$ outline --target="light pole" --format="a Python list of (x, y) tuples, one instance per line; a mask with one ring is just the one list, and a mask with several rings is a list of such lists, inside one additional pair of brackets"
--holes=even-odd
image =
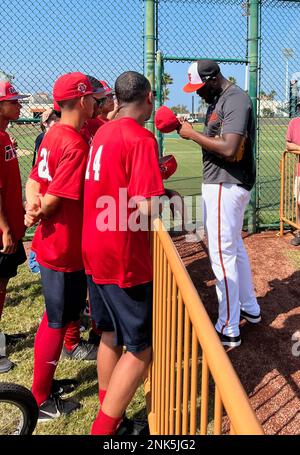
[(289, 48), (283, 48), (282, 51), (284, 56), (286, 60), (285, 75), (285, 100), (288, 104), (289, 100), (289, 59), (293, 57), (294, 52), (293, 49)]

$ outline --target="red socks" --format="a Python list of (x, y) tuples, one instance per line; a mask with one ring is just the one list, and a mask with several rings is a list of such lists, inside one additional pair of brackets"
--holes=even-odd
[(66, 329), (66, 327), (54, 329), (48, 327), (48, 320), (45, 312), (35, 338), (34, 349), (34, 368), (32, 392), (39, 406), (49, 397), (51, 389), (52, 382), (56, 368), (61, 352)]
[(79, 320), (77, 321), (73, 321), (68, 324), (67, 329), (65, 334), (64, 343), (65, 348), (69, 351), (72, 351), (74, 347), (75, 347), (79, 344), (80, 340), (80, 322)]
[(100, 389), (99, 390), (98, 394), (100, 405), (102, 406), (106, 393), (106, 390)]
[(120, 423), (123, 419), (122, 417), (116, 417), (118, 418), (111, 417), (107, 415), (100, 409), (100, 410), (93, 424), (91, 432), (91, 435), (114, 435)]
[(4, 306), (4, 304), (6, 296), (6, 292), (1, 292), (0, 290), (0, 320), (1, 318)]
[[(100, 410), (92, 426), (91, 435), (114, 435), (119, 425), (123, 419), (123, 417), (117, 417), (117, 418), (109, 416), (103, 412), (100, 407)], [(106, 394), (106, 390), (99, 389), (98, 395), (101, 407), (102, 405)]]

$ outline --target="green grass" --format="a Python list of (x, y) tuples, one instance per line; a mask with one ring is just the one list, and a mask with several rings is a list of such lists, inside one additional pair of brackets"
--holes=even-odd
[(297, 247), (295, 250), (287, 250), (285, 251), (285, 255), (295, 268), (297, 270), (299, 270), (300, 268), (300, 251), (297, 251)]
[[(31, 274), (26, 264), (19, 268), (19, 274), (9, 282), (8, 296), (1, 322), (1, 331), (8, 333), (19, 333), (23, 332), (27, 334), (27, 338), (8, 350), (8, 356), (16, 365), (10, 372), (1, 375), (0, 380), (18, 383), (31, 389), (33, 368), (33, 346), (35, 334), (42, 316), (44, 307), (39, 276)], [(57, 369), (56, 378), (76, 378), (79, 382), (79, 386), (70, 397), (79, 400), (83, 407), (68, 417), (63, 417), (48, 423), (38, 424), (35, 434), (70, 435), (80, 435), (89, 434), (93, 420), (98, 411), (97, 379), (96, 362), (61, 360)], [(127, 411), (128, 417), (144, 418), (146, 414), (143, 388), (141, 385)]]

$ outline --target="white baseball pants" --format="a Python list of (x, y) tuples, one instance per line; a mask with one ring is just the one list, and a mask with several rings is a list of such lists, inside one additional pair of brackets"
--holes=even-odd
[(208, 241), (208, 246), (211, 265), (217, 281), (216, 288), (219, 305), (219, 317), (215, 326), (217, 331), (228, 336), (239, 336), (240, 308), (255, 316), (260, 314), (260, 309), (254, 291), (249, 260), (241, 235), (245, 209), (250, 199), (250, 192), (235, 184), (224, 184), (202, 184), (202, 192), (204, 207), (204, 224)]

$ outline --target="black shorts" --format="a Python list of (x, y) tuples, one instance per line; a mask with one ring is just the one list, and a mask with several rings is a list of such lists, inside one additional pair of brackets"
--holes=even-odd
[(89, 295), (91, 311), (91, 316), (99, 330), (106, 332), (116, 332), (116, 346), (126, 346), (127, 350), (131, 352), (140, 352), (151, 346), (152, 342), (152, 282), (129, 288), (120, 288), (119, 286), (112, 284), (103, 285), (95, 284), (90, 276), (88, 276)]
[(17, 275), (17, 270), (19, 265), (20, 265), (26, 261), (26, 254), (24, 248), (23, 243), (20, 239), (18, 242), (16, 253), (8, 255), (6, 254), (0, 253), (0, 278), (11, 278)]
[(48, 326), (54, 328), (61, 328), (72, 321), (76, 321), (80, 318), (80, 313), (85, 307), (87, 292), (86, 276), (84, 271), (70, 272), (60, 272), (44, 267), (40, 265), (41, 278), (46, 310), (48, 321)]

